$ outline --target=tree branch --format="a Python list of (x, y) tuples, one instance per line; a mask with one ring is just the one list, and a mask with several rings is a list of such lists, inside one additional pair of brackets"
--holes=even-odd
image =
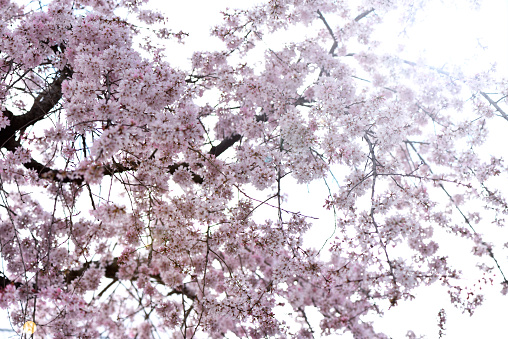
[(61, 88), (63, 81), (71, 77), (73, 72), (70, 69), (66, 68), (60, 72), (60, 73), (48, 87), (48, 88), (41, 93), (35, 98), (32, 106), (29, 111), (21, 115), (15, 115), (10, 111), (6, 109), (3, 110), (3, 114), (10, 120), (10, 125), (0, 131), (0, 146), (6, 148), (11, 151), (17, 147), (13, 142), (16, 132), (20, 131), (31, 125), (32, 125), (41, 120), (54, 108), (62, 96)]
[[(0, 147), (4, 147), (8, 150), (12, 152), (21, 147), (20, 141), (15, 139), (16, 133), (41, 120), (54, 108), (62, 97), (62, 85), (63, 81), (71, 77), (73, 72), (69, 68), (65, 68), (44, 91), (35, 98), (32, 106), (29, 111), (22, 115), (14, 115), (9, 109), (4, 109), (3, 113), (9, 120), (10, 124), (5, 128), (0, 130)], [(53, 169), (39, 162), (32, 158), (29, 162), (23, 164), (25, 168), (36, 171), (39, 178), (65, 183), (74, 183), (80, 185), (84, 182), (84, 175), (76, 172)], [(224, 152), (242, 138), (241, 134), (234, 134), (222, 140), (217, 146), (212, 146), (208, 153), (217, 157)], [(133, 162), (127, 165), (121, 164), (104, 165), (102, 169), (103, 175), (111, 175), (137, 169), (139, 163)], [(178, 163), (168, 167), (168, 171), (172, 174), (180, 167), (189, 168), (189, 163)], [(195, 183), (202, 184), (203, 178), (192, 172), (192, 179)], [(267, 116), (265, 114), (256, 116), (256, 121), (268, 121)]]
[[(32, 158), (29, 162), (23, 164), (25, 168), (36, 171), (40, 179), (52, 180), (57, 182), (68, 183), (74, 183), (80, 185), (85, 181), (83, 174), (73, 171), (65, 171), (51, 168), (39, 162)], [(127, 164), (116, 163), (102, 166), (102, 175), (112, 175), (138, 169), (139, 162), (132, 161)], [(216, 146), (212, 146), (208, 153), (217, 157), (223, 153), (243, 137), (238, 134), (233, 134), (233, 135), (224, 139)], [(3, 146), (10, 151), (13, 152), (22, 145), (18, 141), (13, 138), (9, 138), (7, 142)], [(168, 173), (173, 174), (179, 167), (189, 168), (189, 164), (185, 162), (174, 164), (168, 167)], [(193, 181), (198, 184), (203, 184), (203, 178), (191, 171)], [(266, 114), (256, 116), (256, 121), (268, 121)], [(13, 114), (9, 111), (8, 111), (11, 115)]]
[(224, 152), (230, 147), (240, 140), (242, 136), (239, 134), (235, 134), (231, 136), (224, 139), (219, 145), (215, 146), (213, 146), (208, 153), (217, 157)]
[(325, 18), (320, 10), (317, 11), (319, 17), (323, 22), (327, 29), (333, 40), (333, 44), (329, 52), (332, 56), (335, 50), (338, 46), (338, 42), (332, 29), (329, 25)]
[(505, 120), (508, 120), (508, 116), (495, 101), (491, 99), (489, 95), (484, 92), (480, 92), (481, 95), (497, 110)]
[(374, 8), (371, 8), (371, 9), (364, 12), (358, 15), (358, 16), (353, 20), (357, 22), (359, 21), (374, 11)]
[[(66, 284), (69, 284), (80, 277), (91, 267), (100, 268), (102, 263), (96, 261), (84, 263), (81, 268), (73, 270), (64, 271), (64, 280)], [(118, 281), (117, 273), (118, 273), (120, 266), (118, 263), (118, 258), (115, 258), (105, 266), (101, 267), (105, 269), (105, 273), (104, 277)], [(179, 294), (183, 295), (192, 300), (197, 300), (197, 295), (184, 284), (181, 285), (176, 287), (168, 293), (168, 295)], [(16, 288), (20, 288), (25, 285), (20, 282), (15, 282), (6, 277), (1, 271), (0, 274), (0, 291), (7, 286), (12, 284)], [(162, 285), (166, 285), (159, 274), (157, 275), (150, 275), (150, 277)], [(137, 280), (138, 276), (133, 276), (131, 281)], [(38, 290), (38, 286), (31, 286), (32, 289)]]

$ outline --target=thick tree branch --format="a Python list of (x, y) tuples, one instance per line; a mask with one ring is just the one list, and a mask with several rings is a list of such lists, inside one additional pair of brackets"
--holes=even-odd
[(0, 289), (4, 289), (7, 286), (12, 284), (17, 288), (19, 288), (23, 285), (19, 282), (14, 282), (9, 279), (2, 273), (1, 273), (2, 274), (0, 277)]
[(62, 96), (61, 88), (63, 81), (71, 77), (72, 73), (71, 69), (65, 68), (53, 81), (46, 90), (45, 90), (36, 97), (32, 106), (29, 111), (21, 115), (14, 115), (11, 111), (4, 109), (3, 114), (10, 120), (10, 125), (0, 131), (0, 147), (5, 147), (12, 152), (17, 147), (14, 142), (16, 132), (20, 131), (41, 120), (55, 107)]
[(356, 17), (355, 17), (354, 21), (358, 22), (359, 21), (371, 13), (376, 9), (372, 8), (368, 10), (367, 10), (360, 14)]
[(48, 88), (36, 97), (30, 110), (26, 113), (19, 116), (15, 116), (14, 123), (20, 127), (18, 128), (24, 128), (37, 122), (44, 118), (58, 103), (62, 96), (62, 84), (64, 80), (69, 79), (72, 75), (72, 71), (65, 67), (49, 86)]
[[(96, 260), (95, 262), (88, 262), (84, 264), (80, 269), (74, 270), (70, 270), (65, 273), (65, 282), (68, 284), (74, 280), (82, 276), (86, 270), (87, 270), (91, 267), (98, 268), (102, 265)], [(105, 266), (105, 277), (112, 279), (118, 279), (116, 276), (119, 270), (118, 258), (114, 258), (113, 261)]]
[[(40, 163), (33, 159), (31, 161), (23, 164), (27, 169), (35, 170), (37, 173), (39, 178), (65, 183), (74, 183), (81, 186), (85, 180), (83, 174), (71, 171), (66, 171), (53, 169)], [(101, 170), (103, 175), (108, 176), (129, 171), (135, 170), (139, 167), (139, 162), (132, 162), (128, 164), (122, 164), (118, 163), (102, 166)], [(171, 175), (180, 167), (186, 168), (190, 167), (188, 163), (178, 163), (168, 167), (168, 171)], [(192, 180), (198, 184), (203, 184), (203, 178), (192, 172)]]
[[(119, 272), (120, 266), (118, 263), (118, 258), (115, 258), (104, 267), (100, 262), (96, 261), (84, 263), (81, 268), (62, 272), (64, 275), (64, 280), (66, 284), (69, 284), (83, 275), (90, 267), (97, 268), (101, 267), (105, 269), (105, 273), (104, 277), (115, 280), (119, 280), (116, 274)], [(168, 295), (179, 294), (183, 295), (192, 300), (197, 300), (197, 295), (184, 284), (174, 288)], [(14, 285), (15, 288), (20, 288), (25, 285), (20, 282), (15, 282), (6, 277), (1, 271), (0, 274), (0, 291), (9, 285)], [(158, 284), (165, 285), (165, 284), (160, 275), (150, 275), (150, 278), (154, 279)], [(131, 278), (131, 281), (135, 281), (139, 278), (136, 275)], [(38, 286), (29, 286), (33, 289), (38, 290)]]
[[(74, 183), (80, 185), (85, 181), (83, 174), (71, 171), (65, 171), (51, 168), (33, 159), (28, 162), (23, 164), (25, 168), (33, 170), (37, 172), (39, 178), (64, 183)], [(132, 161), (128, 163), (117, 163), (102, 166), (102, 174), (108, 176), (129, 171), (135, 170), (139, 167), (139, 162)], [(235, 134), (224, 139), (216, 146), (212, 146), (208, 153), (217, 157), (223, 153), (243, 137), (239, 134)], [(9, 138), (8, 142), (3, 146), (13, 153), (17, 148), (21, 146), (19, 142), (13, 138)], [(185, 162), (174, 164), (168, 167), (168, 173), (173, 174), (179, 167), (189, 168), (189, 164)], [(192, 181), (198, 184), (203, 184), (203, 178), (192, 172)], [(268, 121), (266, 114), (256, 116), (256, 121)]]
[(491, 99), (489, 95), (484, 92), (480, 92), (481, 95), (497, 110), (505, 120), (508, 120), (508, 116), (495, 101)]
[[(21, 131), (46, 117), (49, 113), (57, 104), (62, 97), (62, 82), (72, 76), (72, 70), (65, 68), (44, 91), (35, 98), (32, 106), (29, 111), (21, 115), (15, 115), (8, 109), (3, 109), (3, 114), (9, 119), (10, 125), (0, 131), (0, 147), (4, 147), (8, 150), (12, 152), (21, 147), (20, 141), (15, 138), (17, 132)], [(65, 183), (74, 183), (80, 185), (84, 182), (84, 177), (81, 173), (65, 171), (51, 168), (43, 164), (32, 158), (29, 162), (23, 164), (25, 168), (36, 171), (39, 178)], [(217, 157), (224, 152), (241, 139), (241, 135), (234, 134), (222, 140), (217, 146), (212, 146), (208, 153)], [(103, 175), (111, 175), (137, 169), (140, 163), (132, 162), (128, 164), (118, 164), (106, 165), (102, 167)], [(168, 171), (172, 174), (180, 167), (189, 168), (189, 163), (178, 163), (168, 167)], [(192, 179), (195, 183), (202, 184), (203, 178), (192, 172)], [(256, 121), (268, 121), (267, 117), (264, 113), (263, 115), (256, 116)]]
[(213, 146), (208, 153), (217, 157), (224, 152), (230, 147), (240, 140), (242, 136), (239, 134), (235, 134), (231, 136), (224, 139), (219, 145), (215, 146)]

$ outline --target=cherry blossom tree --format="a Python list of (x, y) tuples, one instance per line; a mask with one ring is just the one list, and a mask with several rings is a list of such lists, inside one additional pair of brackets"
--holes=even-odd
[[(505, 295), (508, 285), (502, 269), (503, 248), (484, 241), (484, 224), (504, 225), (508, 204), (493, 180), (507, 173), (502, 157), (487, 157), (479, 151), (489, 135), (489, 123), (508, 120), (504, 107), (508, 84), (490, 71), (471, 75), (454, 68), (437, 68), (380, 50), (373, 34), (387, 13), (397, 10), (410, 18), (418, 6), (413, 1), (271, 0), (247, 10), (226, 10), (223, 22), (211, 32), (225, 43), (218, 51), (195, 51), (190, 71), (179, 70), (171, 65), (171, 52), (160, 47), (163, 39), (185, 39), (185, 32), (171, 31), (163, 16), (148, 9), (142, 1), (116, 0), (54, 0), (40, 3), (0, 0), (0, 142), (1, 250), (0, 306), (8, 310), (11, 324), (18, 332), (28, 320), (37, 324), (35, 336), (58, 338), (247, 337), (311, 337), (348, 332), (356, 338), (387, 338), (376, 331), (368, 316), (381, 313), (412, 297), (416, 288), (438, 283), (447, 287), (452, 303), (472, 314), (483, 298), (461, 280), (461, 272), (448, 262), (445, 236), (465, 238), (477, 259), (480, 275)], [(321, 210), (307, 216), (287, 205), (285, 193), (293, 182), (305, 184), (336, 179)], [(321, 214), (334, 213), (335, 232), (322, 247), (304, 245), (305, 236), (320, 228)], [(295, 25), (307, 25), (309, 36), (268, 49), (264, 41), (274, 32), (294, 29)], [(310, 323), (308, 311), (320, 313), (319, 328)], [(264, 48), (264, 58), (255, 64), (245, 61)], [(439, 336), (444, 333), (446, 313), (439, 311)], [(280, 306), (293, 310), (286, 318), (275, 315)]]

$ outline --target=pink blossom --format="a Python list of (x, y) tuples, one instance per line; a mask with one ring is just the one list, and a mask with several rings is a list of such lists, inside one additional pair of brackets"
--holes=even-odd
[[(347, 331), (357, 338), (388, 338), (366, 319), (410, 299), (415, 292), (438, 281), (447, 288), (452, 302), (471, 314), (484, 300), (461, 276), (454, 259), (471, 253), (457, 253), (449, 238), (468, 243), (483, 283), (502, 283), (501, 294), (507, 294), (501, 259), (506, 249), (485, 235), (490, 225), (504, 226), (508, 208), (502, 189), (507, 171), (502, 156), (485, 150), (493, 125), (508, 117), (505, 112), (507, 83), (490, 70), (467, 77), (458, 69), (449, 72), (382, 51), (373, 31), (390, 10), (413, 13), (411, 1), (368, 0), (352, 5), (344, 1), (273, 0), (247, 9), (223, 11), (223, 21), (210, 32), (222, 41), (214, 51), (194, 51), (187, 70), (177, 69), (158, 39), (185, 36), (160, 25), (168, 23), (162, 14), (143, 8), (144, 1), (102, 0), (50, 1), (44, 6), (20, 5), (0, 0), (0, 135), (2, 151), (0, 161), (0, 236), (2, 261), (0, 306), (9, 311), (13, 327), (35, 319), (41, 337), (119, 338), (165, 336), (214, 337), (311, 337), (316, 333), (333, 336)], [(267, 48), (271, 34), (294, 28), (305, 24), (308, 35)], [(316, 200), (321, 208), (309, 212), (296, 209), (290, 202), (298, 199), (310, 207)], [(318, 325), (308, 319), (309, 308), (322, 316)], [(334, 233), (328, 232), (325, 214), (333, 214)], [(147, 27), (150, 33), (140, 49), (137, 45)], [(281, 307), (293, 310), (285, 316), (275, 315)], [(309, 194), (322, 184), (324, 196)], [(308, 195), (295, 196), (299, 186), (307, 189)], [(320, 244), (307, 244), (312, 233)]]

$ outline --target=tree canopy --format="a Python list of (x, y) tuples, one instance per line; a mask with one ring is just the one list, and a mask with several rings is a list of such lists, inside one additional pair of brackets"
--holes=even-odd
[[(29, 320), (37, 326), (35, 336), (58, 338), (156, 338), (229, 337), (248, 338), (311, 337), (348, 332), (356, 338), (388, 338), (377, 331), (368, 318), (413, 297), (415, 289), (439, 282), (448, 289), (451, 302), (471, 315), (483, 300), (462, 278), (461, 271), (450, 262), (450, 239), (462, 238), (477, 257), (478, 277), (496, 285), (500, 294), (508, 292), (508, 281), (503, 273), (503, 244), (483, 240), (491, 224), (504, 227), (508, 206), (499, 182), (506, 182), (506, 167), (501, 156), (481, 151), (492, 124), (507, 123), (508, 82), (498, 77), (493, 69), (471, 74), (454, 67), (439, 68), (380, 49), (374, 34), (387, 14), (397, 10), (407, 23), (424, 1), (269, 0), (248, 9), (223, 11), (223, 21), (210, 32), (224, 42), (216, 51), (195, 51), (186, 71), (171, 64), (171, 52), (162, 48), (164, 39), (185, 40), (185, 35), (142, 1), (118, 0), (55, 0), (39, 2), (0, 0), (0, 258), (0, 307), (8, 310), (12, 327), (19, 332)], [(286, 202), (292, 186), (325, 181), (328, 191), (321, 210), (309, 215), (294, 209)], [(275, 32), (306, 27), (307, 35), (269, 48), (265, 42)], [(325, 214), (333, 215), (333, 234), (322, 235), (322, 243), (309, 245), (305, 240), (309, 233), (322, 232)], [(320, 314), (319, 329), (309, 321), (308, 310)], [(278, 307), (292, 310), (285, 316), (277, 316)], [(440, 313), (441, 328), (446, 316)]]

